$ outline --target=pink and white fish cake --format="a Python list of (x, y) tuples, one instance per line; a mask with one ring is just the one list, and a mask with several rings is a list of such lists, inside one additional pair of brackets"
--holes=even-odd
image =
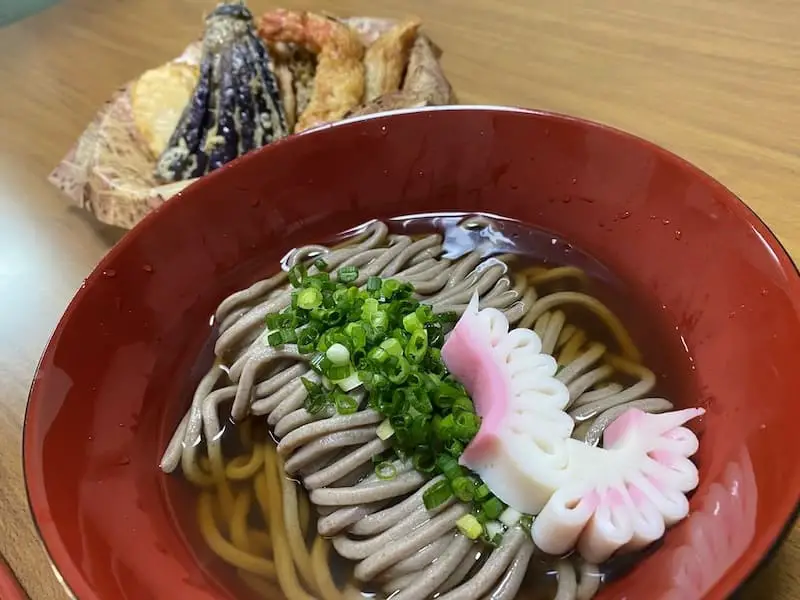
[(699, 408), (660, 414), (649, 414), (631, 408), (610, 424), (603, 435), (604, 448), (594, 447), (571, 438), (574, 422), (565, 411), (570, 399), (566, 386), (556, 378), (557, 364), (553, 357), (542, 353), (541, 341), (534, 331), (519, 328), (509, 331), (509, 322), (501, 311), (491, 308), (479, 310), (476, 295), (443, 346), (442, 357), (449, 370), (467, 389), (483, 422), (478, 433), (462, 454), (461, 463), (478, 474), (499, 499), (520, 512), (537, 515), (532, 528), (533, 541), (545, 552), (558, 555), (576, 549), (589, 562), (601, 562), (617, 551), (637, 550), (662, 537), (666, 528), (688, 515), (686, 494), (698, 485), (697, 467), (688, 459), (699, 449), (696, 435), (682, 425), (705, 412)]

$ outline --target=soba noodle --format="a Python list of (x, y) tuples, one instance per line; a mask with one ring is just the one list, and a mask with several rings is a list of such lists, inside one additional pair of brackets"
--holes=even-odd
[[(263, 342), (265, 317), (288, 306), (292, 298), (285, 271), (224, 299), (215, 316), (220, 332), (215, 348), (216, 361), (198, 386), (190, 407), (164, 453), (160, 468), (169, 473), (180, 467), (187, 480), (201, 488), (197, 508), (201, 534), (210, 548), (234, 568), (257, 595), (274, 596), (276, 584), (289, 600), (358, 598), (365, 585), (397, 600), (420, 600), (439, 594), (440, 600), (511, 599), (516, 595), (535, 549), (530, 537), (519, 525), (510, 528), (497, 549), (468, 539), (457, 530), (456, 521), (470, 509), (453, 498), (430, 511), (422, 503), (424, 491), (437, 482), (414, 469), (409, 461), (395, 460), (393, 479), (378, 479), (371, 461), (391, 445), (375, 435), (382, 415), (366, 406), (363, 390), (350, 392), (360, 410), (343, 416), (330, 406), (313, 415), (303, 407), (307, 392), (300, 379), (320, 380), (295, 345), (274, 348)], [(385, 223), (373, 222), (357, 237), (337, 247), (311, 246), (295, 249), (286, 259), (287, 268), (322, 257), (330, 271), (348, 265), (358, 267), (358, 278), (352, 285), (362, 286), (371, 275), (412, 283), (419, 299), (435, 311), (463, 313), (474, 291), (480, 295), (480, 306), (502, 309), (512, 326), (530, 327), (542, 338), (543, 352), (554, 356), (561, 368), (557, 376), (569, 388), (569, 413), (578, 424), (574, 437), (597, 445), (606, 426), (627, 407), (656, 413), (673, 408), (666, 399), (646, 397), (655, 385), (655, 375), (640, 363), (640, 354), (618, 318), (597, 299), (582, 292), (587, 276), (576, 267), (510, 269), (514, 256), (485, 257), (477, 250), (455, 260), (443, 257), (442, 238), (438, 233), (417, 237), (390, 234)], [(573, 557), (553, 559), (558, 579), (557, 600), (586, 600), (595, 594), (600, 583), (598, 568)], [(606, 328), (617, 348), (611, 349), (568, 320), (571, 309), (593, 315)], [(223, 449), (221, 415), (228, 413), (238, 425), (239, 455), (230, 458)], [(352, 579), (341, 589), (330, 569), (332, 551), (354, 563)], [(309, 544), (304, 534), (312, 524), (308, 501), (318, 509), (317, 534)], [(489, 219), (474, 217), (459, 224), (466, 228), (493, 226)], [(263, 417), (279, 441), (276, 447), (265, 428), (249, 417)], [(300, 480), (308, 491), (307, 497), (291, 479)]]

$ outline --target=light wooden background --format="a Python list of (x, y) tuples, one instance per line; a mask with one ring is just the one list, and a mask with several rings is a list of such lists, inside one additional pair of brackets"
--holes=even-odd
[[(423, 18), (428, 33), (445, 50), (444, 66), (463, 103), (511, 104), (555, 110), (599, 120), (644, 136), (684, 156), (724, 182), (764, 218), (796, 258), (800, 258), (800, 6), (799, 0), (307, 0), (283, 0), (286, 6), (322, 9), (342, 15), (400, 16), (413, 13)], [(176, 55), (199, 31), (202, 12), (214, 5), (212, 0), (65, 0), (60, 5), (0, 31), (0, 483), (0, 549), (34, 600), (63, 597), (34, 533), (26, 506), (19, 451), (26, 396), (36, 361), (69, 298), (120, 232), (95, 225), (48, 186), (44, 179), (111, 91), (143, 70)], [(745, 591), (747, 600), (800, 599), (800, 530), (796, 529), (772, 564)], [(267, 2), (250, 0), (254, 10), (267, 8)]]

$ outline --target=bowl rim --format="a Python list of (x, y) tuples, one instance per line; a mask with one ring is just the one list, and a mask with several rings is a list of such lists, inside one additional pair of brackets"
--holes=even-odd
[[(687, 170), (704, 183), (722, 193), (734, 214), (753, 229), (786, 270), (800, 280), (800, 269), (781, 241), (759, 215), (735, 193), (702, 169), (668, 149), (637, 135), (598, 121), (553, 111), (501, 105), (461, 104), (394, 110), (349, 118), (337, 122), (324, 124), (286, 137), (238, 158), (200, 178), (149, 212), (101, 258), (68, 303), (51, 334), (36, 365), (28, 393), (22, 429), (21, 454), (26, 502), (35, 531), (56, 578), (70, 598), (79, 598), (73, 587), (79, 585), (88, 589), (89, 595), (82, 595), (79, 600), (102, 600), (91, 587), (64, 546), (55, 524), (41, 522), (34, 507), (34, 495), (40, 503), (46, 498), (42, 476), (30, 463), (33, 421), (32, 407), (40, 394), (42, 363), (55, 351), (57, 340), (90, 287), (119, 254), (124, 253), (133, 240), (163, 213), (172, 210), (172, 206), (186, 201), (184, 196), (205, 185), (209, 178), (215, 178), (247, 161), (261, 160), (260, 156), (274, 151), (299, 139), (332, 129), (357, 127), (364, 122), (387, 120), (403, 115), (445, 112), (482, 113), (505, 113), (576, 124), (636, 142)], [(798, 497), (793, 510), (784, 518), (768, 527), (777, 531), (760, 544), (756, 553), (746, 557), (738, 576), (719, 591), (726, 597), (738, 596), (746, 585), (772, 560), (800, 517), (800, 497)], [(71, 585), (65, 576), (65, 572), (69, 573)]]

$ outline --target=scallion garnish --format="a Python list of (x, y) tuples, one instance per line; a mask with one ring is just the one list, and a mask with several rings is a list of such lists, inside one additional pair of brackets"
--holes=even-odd
[(475, 540), (479, 538), (483, 532), (483, 527), (473, 514), (468, 514), (461, 517), (456, 521), (456, 525), (460, 532), (468, 538), (472, 540)]
[(487, 522), (484, 526), (484, 537), (485, 541), (494, 546), (497, 546), (502, 539), (505, 529), (502, 523), (493, 520)]
[(350, 354), (346, 346), (340, 343), (334, 343), (326, 350), (326, 357), (330, 360), (333, 365), (338, 366), (348, 365), (350, 360)]
[(403, 326), (406, 331), (410, 333), (423, 329), (423, 325), (415, 311), (406, 315), (403, 319)]
[(375, 466), (375, 473), (378, 478), (382, 480), (389, 480), (394, 478), (397, 473), (396, 468), (391, 462), (385, 461), (380, 463)]
[(392, 460), (411, 460), (416, 470), (429, 475), (443, 474), (444, 478), (428, 488), (422, 496), (427, 509), (436, 508), (454, 497), (473, 506), (460, 528), (465, 534), (493, 543), (502, 534), (493, 523), (499, 518), (510, 522), (516, 514), (493, 495), (485, 484), (457, 463), (459, 458), (480, 427), (480, 420), (464, 387), (447, 374), (441, 355), (445, 335), (458, 316), (454, 314), (435, 314), (430, 306), (419, 304), (412, 285), (372, 275), (363, 281), (358, 269), (351, 265), (340, 267), (333, 276), (325, 270), (329, 267), (322, 258), (317, 258), (311, 275), (302, 263), (290, 269), (288, 276), (293, 287), (290, 307), (266, 316), (266, 342), (272, 346), (296, 344), (299, 352), (306, 356), (313, 373), (302, 379), (306, 392), (304, 406), (310, 414), (326, 409), (345, 415), (359, 411), (359, 402), (347, 393), (361, 386), (366, 393), (368, 406), (384, 418), (377, 430), (378, 438), (391, 441), (391, 448), (374, 462), (376, 475), (382, 479), (394, 478), (397, 472)]
[(384, 441), (389, 439), (394, 434), (394, 430), (391, 424), (387, 418), (378, 427), (376, 433), (379, 438)]
[(491, 492), (486, 484), (480, 484), (475, 491), (474, 498), (478, 501), (482, 501), (486, 499), (490, 496)]
[(482, 503), (482, 508), (484, 512), (489, 519), (498, 519), (506, 508), (506, 505), (496, 497), (493, 496)]
[(426, 474), (434, 472), (436, 465), (435, 457), (430, 449), (419, 449), (414, 455), (412, 459), (412, 463), (416, 470)]
[(467, 477), (463, 476), (459, 476), (451, 481), (451, 485), (454, 495), (463, 502), (471, 502), (474, 496), (475, 486), (473, 482)]
[(347, 395), (349, 394), (339, 392), (334, 395), (334, 402), (337, 412), (343, 415), (352, 414), (356, 412), (358, 408), (357, 402), (354, 397)]
[(349, 375), (343, 379), (338, 380), (334, 383), (344, 392), (349, 392), (359, 387), (363, 383), (359, 377), (358, 373), (351, 371)]
[(302, 309), (309, 310), (316, 308), (322, 304), (323, 296), (320, 290), (314, 287), (311, 287), (300, 290), (297, 296), (297, 306)]
[(411, 335), (405, 349), (405, 354), (408, 359), (415, 363), (420, 363), (423, 359), (427, 350), (428, 346), (427, 332), (423, 329), (416, 329)]
[(288, 278), (291, 285), (295, 288), (299, 288), (302, 284), (307, 274), (306, 268), (302, 265), (296, 265), (289, 270), (288, 274)]
[(435, 483), (423, 493), (423, 502), (427, 510), (431, 510), (440, 506), (450, 499), (453, 494), (449, 482), (445, 480), (442, 480)]
[(345, 266), (338, 269), (337, 274), (337, 278), (339, 282), (344, 284), (351, 283), (357, 280), (359, 273), (358, 269), (354, 266)]
[(500, 522), (507, 527), (511, 527), (515, 525), (519, 522), (522, 517), (521, 513), (513, 508), (507, 507), (499, 517)]
[(437, 465), (439, 469), (445, 476), (450, 481), (462, 476), (464, 473), (463, 469), (458, 464), (457, 460), (451, 456), (442, 453), (437, 460)]

